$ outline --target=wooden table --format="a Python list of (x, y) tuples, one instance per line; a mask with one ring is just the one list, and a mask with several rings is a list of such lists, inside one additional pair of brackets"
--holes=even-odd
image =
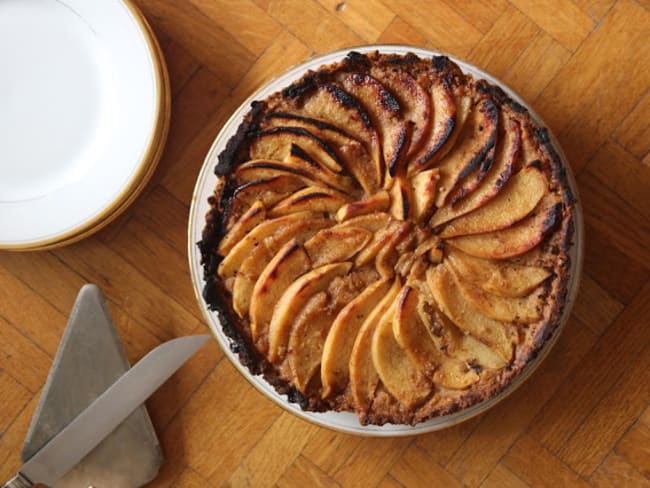
[(650, 3), (646, 0), (555, 0), (551, 2), (515, 0), (478, 0), (458, 2), (292, 0), (136, 0), (157, 33), (167, 59), (173, 90), (172, 126), (164, 156), (146, 192), (110, 227), (80, 243), (50, 252), (0, 255), (0, 479), (9, 477), (18, 466), (22, 442), (76, 294), (83, 282), (96, 282), (105, 292), (131, 360), (136, 361), (157, 344), (172, 337), (204, 331), (205, 327), (190, 284), (186, 254), (186, 223), (194, 182), (213, 138), (232, 110), (258, 85), (311, 55), (343, 47), (376, 42), (404, 43), (444, 50), (480, 66), (510, 85), (541, 114), (563, 144), (579, 183), (586, 224), (585, 272), (579, 298), (568, 326), (546, 362), (522, 388), (490, 412), (452, 429), (416, 438), (364, 439), (330, 432), (293, 417), (257, 393), (232, 367), (214, 342), (198, 354), (147, 402), (168, 459), (153, 487), (266, 486), (519, 486), (618, 486), (626, 478), (634, 486), (648, 486), (650, 473), (650, 158)]

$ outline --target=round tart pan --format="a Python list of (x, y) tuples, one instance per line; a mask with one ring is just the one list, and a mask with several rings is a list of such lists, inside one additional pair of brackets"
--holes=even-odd
[[(345, 433), (367, 436), (382, 437), (417, 435), (449, 427), (469, 419), (489, 409), (509, 395), (524, 382), (546, 357), (557, 340), (569, 317), (577, 292), (582, 265), (583, 247), (583, 223), (580, 202), (575, 203), (574, 212), (575, 231), (573, 244), (569, 252), (571, 263), (570, 267), (567, 300), (560, 319), (560, 323), (551, 337), (544, 345), (537, 356), (527, 364), (523, 371), (499, 394), (473, 406), (451, 414), (433, 418), (414, 426), (387, 424), (382, 426), (372, 425), (360, 425), (356, 414), (349, 412), (328, 412), (322, 413), (303, 411), (298, 404), (289, 402), (286, 395), (281, 395), (261, 376), (252, 375), (230, 348), (230, 340), (224, 333), (216, 312), (209, 310), (202, 296), (204, 284), (201, 255), (196, 244), (201, 240), (206, 214), (210, 209), (207, 200), (213, 193), (217, 180), (213, 170), (218, 161), (218, 155), (222, 152), (249, 110), (252, 101), (264, 99), (269, 95), (289, 85), (310, 69), (315, 70), (321, 66), (342, 60), (350, 51), (406, 54), (410, 52), (422, 57), (430, 57), (445, 53), (403, 45), (371, 45), (344, 49), (313, 58), (293, 68), (264, 85), (244, 101), (225, 124), (211, 146), (198, 177), (193, 196), (188, 229), (188, 255), (194, 291), (204, 316), (213, 334), (227, 357), (239, 371), (256, 389), (286, 410), (315, 424)], [(451, 56), (446, 55), (466, 73), (470, 74), (476, 79), (484, 79), (501, 88), (514, 100), (529, 110), (532, 119), (541, 126), (546, 126), (538, 115), (511, 89), (498, 80), (476, 67)], [(573, 193), (577, 196), (576, 182), (556, 138), (550, 133), (553, 145), (557, 150), (566, 170), (568, 183)]]

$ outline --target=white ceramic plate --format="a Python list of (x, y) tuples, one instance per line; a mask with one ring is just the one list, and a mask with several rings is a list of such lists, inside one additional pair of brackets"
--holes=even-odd
[(122, 0), (1, 0), (0, 5), (0, 166), (0, 248), (24, 249), (46, 245), (84, 231), (101, 221), (136, 188), (151, 161), (151, 145), (164, 112), (161, 101), (167, 96), (156, 45), (137, 11)]
[[(414, 426), (397, 425), (361, 426), (355, 414), (344, 412), (329, 412), (323, 413), (305, 412), (296, 403), (290, 403), (285, 395), (280, 395), (260, 376), (252, 375), (239, 361), (237, 355), (230, 350), (230, 340), (223, 332), (217, 314), (208, 309), (201, 295), (204, 284), (200, 253), (195, 243), (200, 241), (206, 213), (210, 210), (207, 200), (212, 194), (217, 181), (213, 171), (218, 157), (250, 108), (251, 101), (263, 99), (301, 77), (308, 70), (340, 60), (351, 50), (366, 52), (377, 50), (381, 52), (405, 54), (411, 52), (422, 57), (430, 57), (442, 53), (408, 46), (384, 45), (373, 45), (342, 50), (312, 59), (288, 71), (258, 90), (236, 110), (216, 138), (206, 158), (196, 184), (190, 216), (188, 241), (190, 266), (195, 293), (211, 330), (228, 358), (247, 380), (261, 392), (282, 407), (302, 418), (328, 428), (352, 434), (382, 437), (414, 435), (434, 431), (451, 426), (475, 416), (496, 404), (517, 388), (532, 372), (546, 356), (557, 339), (569, 316), (577, 291), (582, 265), (583, 224), (580, 205), (576, 205), (575, 220), (576, 227), (575, 244), (571, 250), (571, 264), (568, 301), (561, 318), (561, 324), (540, 352), (501, 394), (457, 413), (432, 419)], [(472, 74), (476, 79), (483, 78), (500, 87), (515, 100), (528, 108), (521, 98), (505, 85), (476, 67), (449, 56), (455, 62), (467, 73)], [(567, 168), (568, 182), (577, 196), (575, 181), (557, 140), (552, 137), (553, 142)], [(529, 108), (532, 116), (540, 125), (545, 126), (536, 114)]]

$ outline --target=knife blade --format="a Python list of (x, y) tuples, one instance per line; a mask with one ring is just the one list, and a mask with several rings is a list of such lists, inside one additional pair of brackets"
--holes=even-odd
[(96, 446), (156, 390), (202, 346), (210, 339), (210, 335), (197, 335), (174, 339), (162, 344), (151, 351), (115, 382), (20, 468), (17, 476), (5, 484), (3, 488), (24, 488), (39, 483), (51, 486), (80, 461), (89, 452)]

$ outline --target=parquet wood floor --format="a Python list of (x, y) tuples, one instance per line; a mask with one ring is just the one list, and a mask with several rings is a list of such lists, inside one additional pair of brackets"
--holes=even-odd
[(159, 38), (168, 63), (173, 92), (171, 131), (162, 161), (146, 191), (129, 210), (105, 230), (77, 244), (48, 252), (24, 254), (0, 253), (0, 479), (8, 478), (17, 469), (22, 442), (76, 294), (83, 282), (96, 282), (105, 292), (131, 361), (136, 361), (159, 342), (205, 329), (191, 288), (186, 257), (186, 222), (193, 186), (207, 150), (228, 115), (255, 87), (313, 54), (356, 45), (379, 42), (404, 43), (446, 51), (482, 67), (514, 88), (536, 109), (560, 139), (576, 175), (585, 212), (586, 249), (584, 278), (571, 321), (548, 359), (523, 387), (488, 413), (456, 427), (416, 438), (366, 439), (331, 432), (292, 417), (256, 392), (224, 358), (215, 341), (200, 352), (148, 401), (149, 408), (166, 453), (166, 463), (151, 487), (189, 488), (227, 486), (470, 487), (650, 486), (650, 43), (650, 3), (646, 0), (479, 0), (422, 2), (409, 0), (136, 0)]

